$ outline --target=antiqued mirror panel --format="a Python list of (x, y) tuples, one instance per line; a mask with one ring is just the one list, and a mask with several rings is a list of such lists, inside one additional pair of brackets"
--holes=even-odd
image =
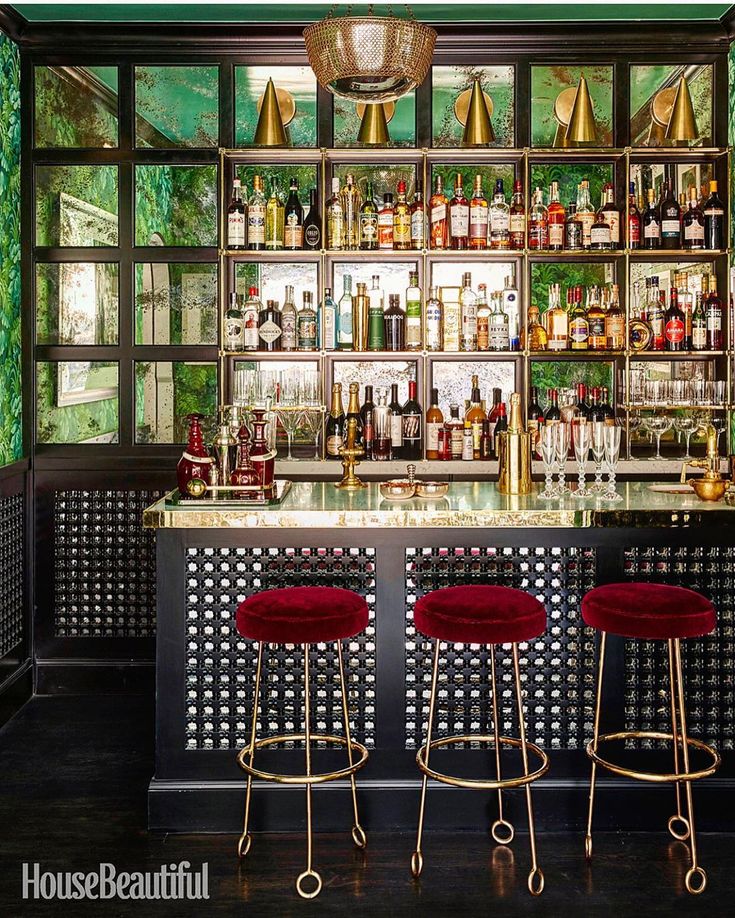
[(539, 388), (539, 402), (544, 410), (549, 404), (548, 392), (552, 389), (559, 391), (559, 405), (575, 404), (576, 400), (576, 383), (585, 383), (589, 389), (593, 387), (607, 387), (610, 395), (611, 403), (615, 408), (615, 368), (613, 362), (585, 361), (556, 361), (552, 360), (546, 361), (532, 360), (530, 366), (530, 385)]
[(204, 148), (217, 146), (219, 133), (219, 68), (215, 66), (137, 66), (134, 71), (135, 89), (136, 146), (140, 147), (159, 148), (183, 147)]
[[(608, 147), (613, 145), (613, 67), (609, 65), (531, 65), (531, 147), (575, 148), (580, 146)], [(593, 139), (581, 142), (569, 137), (570, 125), (594, 123)]]
[(268, 81), (271, 77), (279, 100), (279, 107), (289, 146), (298, 147), (317, 147), (317, 112), (316, 79), (308, 66), (235, 66), (235, 143), (237, 147), (254, 146), (260, 106)]
[(491, 147), (514, 147), (514, 92), (515, 68), (511, 65), (490, 66), (484, 67), (469, 65), (459, 66), (434, 66), (431, 71), (432, 87), (432, 143), (434, 147), (461, 147), (470, 94), (474, 81), (479, 80), (485, 97), (495, 138)]
[(36, 439), (39, 444), (112, 444), (118, 442), (118, 364), (114, 362), (92, 361), (39, 361), (36, 366)]
[(34, 143), (37, 148), (109, 148), (118, 146), (118, 68), (105, 66), (36, 66), (34, 70)]
[(118, 246), (118, 166), (95, 165), (36, 166), (36, 187), (35, 242), (37, 246), (62, 247)]
[(457, 404), (460, 408), (460, 417), (464, 417), (465, 407), (470, 397), (471, 377), (477, 375), (482, 399), (487, 411), (492, 407), (492, 388), (501, 388), (504, 400), (508, 405), (511, 392), (516, 391), (521, 380), (516, 381), (516, 362), (509, 360), (446, 360), (436, 358), (431, 360), (431, 376), (430, 387), (438, 388), (439, 404), (446, 420), (450, 415), (449, 406)]
[(318, 287), (318, 273), (317, 264), (312, 262), (277, 262), (273, 263), (255, 262), (237, 262), (235, 266), (235, 290), (245, 300), (251, 286), (255, 286), (263, 305), (269, 300), (276, 300), (281, 307), (285, 300), (285, 288), (287, 284), (294, 287), (294, 300), (297, 308), (301, 308), (303, 301), (303, 294), (308, 291), (312, 294), (312, 303), (316, 305), (320, 302)]
[[(415, 92), (411, 91), (396, 101), (384, 104), (384, 110), (389, 138), (386, 144), (380, 146), (401, 147), (412, 147), (416, 145), (416, 107)], [(363, 144), (358, 138), (364, 113), (364, 105), (334, 96), (334, 147), (358, 147), (365, 146), (370, 149), (371, 144)]]
[(217, 344), (217, 265), (204, 263), (178, 263), (148, 262), (135, 264), (135, 343), (145, 345), (186, 345)]
[(142, 362), (135, 362), (135, 439), (137, 443), (151, 444), (158, 443), (186, 443), (188, 426), (187, 415), (194, 412), (201, 413), (211, 419), (216, 419), (217, 407), (217, 367), (215, 363), (179, 361), (162, 361)]
[[(633, 64), (630, 68), (630, 129), (631, 145), (637, 147), (713, 146), (712, 116), (713, 88), (713, 65), (704, 63), (693, 64)], [(685, 82), (679, 104), (685, 102), (688, 91), (694, 115), (694, 124), (689, 139), (677, 139), (666, 136), (682, 78)]]
[(616, 268), (613, 262), (600, 263), (578, 262), (532, 262), (530, 268), (530, 304), (538, 307), (542, 315), (548, 309), (549, 287), (553, 284), (559, 284), (561, 288), (562, 303), (566, 304), (566, 289), (579, 285), (586, 288), (593, 285), (602, 286), (616, 283)]
[(116, 263), (71, 263), (36, 264), (35, 292), (36, 308), (36, 343), (44, 345), (114, 345), (118, 343), (118, 306), (119, 268)]
[(136, 165), (135, 170), (135, 244), (139, 246), (217, 246), (217, 167), (213, 165)]
[(357, 163), (335, 165), (333, 172), (334, 177), (339, 179), (341, 188), (345, 187), (347, 174), (352, 174), (360, 193), (361, 198), (364, 202), (367, 192), (367, 182), (372, 183), (374, 201), (380, 208), (386, 193), (392, 194), (394, 203), (396, 199), (398, 182), (402, 180), (406, 182), (406, 192), (408, 200), (412, 200), (416, 187), (417, 177), (421, 178), (420, 171), (415, 164), (374, 164), (366, 165)]

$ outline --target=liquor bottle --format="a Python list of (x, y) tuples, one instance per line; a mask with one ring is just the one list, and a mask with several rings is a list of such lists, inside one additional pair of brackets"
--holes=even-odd
[(641, 241), (641, 214), (637, 206), (634, 182), (630, 182), (629, 189), (628, 224), (627, 236), (629, 249), (640, 249)]
[(498, 417), (493, 432), (493, 439), (492, 454), (495, 459), (499, 458), (499, 434), (508, 430), (508, 423), (507, 412), (505, 403), (501, 402)]
[(619, 288), (617, 284), (611, 285), (610, 303), (605, 315), (605, 321), (607, 344), (608, 350), (623, 350), (625, 346), (625, 315), (620, 305), (619, 298)]
[(194, 413), (186, 416), (189, 422), (188, 439), (187, 445), (177, 465), (177, 483), (180, 495), (187, 495), (187, 484), (194, 479), (199, 479), (207, 482), (209, 478), (209, 473), (213, 463), (213, 459), (204, 443), (201, 426), (202, 415)]
[(394, 383), (391, 386), (391, 399), (389, 406), (391, 413), (391, 423), (390, 427), (391, 435), (391, 455), (393, 459), (403, 459), (403, 417), (402, 419), (403, 410), (398, 398), (398, 384)]
[(472, 461), (474, 458), (474, 442), (472, 425), (466, 417), (463, 423), (462, 438), (462, 448), (461, 459), (464, 461)]
[(526, 229), (525, 208), (523, 196), (522, 184), (520, 180), (515, 180), (514, 185), (512, 199), (509, 211), (509, 240), (510, 248), (517, 251), (525, 249), (526, 237)]
[(421, 290), (419, 286), (418, 272), (411, 271), (409, 277), (409, 286), (406, 291), (405, 349), (409, 351), (420, 351), (422, 347), (422, 305)]
[(681, 208), (673, 192), (673, 182), (669, 178), (666, 183), (666, 193), (661, 203), (660, 211), (661, 221), (661, 247), (665, 249), (679, 249), (681, 245)]
[(493, 457), (493, 437), (489, 420), (485, 419), (482, 423), (482, 429), (480, 445), (480, 459), (484, 461), (490, 461)]
[(502, 389), (498, 387), (493, 387), (492, 392), (492, 405), (488, 413), (488, 419), (493, 428), (500, 415), (502, 400)]
[(385, 349), (384, 308), (383, 292), (380, 286), (380, 279), (378, 275), (372, 275), (372, 285), (369, 295), (368, 326), (368, 351), (381, 351)]
[(266, 236), (265, 245), (266, 249), (271, 251), (282, 250), (284, 246), (284, 207), (278, 189), (276, 176), (271, 179), (271, 193), (266, 205)]
[(268, 352), (281, 351), (281, 314), (276, 301), (272, 300), (267, 300), (265, 307), (260, 311), (258, 322), (258, 331), (260, 343), (260, 349)]
[(450, 436), (450, 451), (451, 459), (456, 460), (461, 460), (463, 448), (463, 432), (464, 426), (459, 414), (460, 409), (458, 404), (450, 404), (450, 417), (445, 426), (449, 430)]
[(704, 215), (698, 204), (696, 188), (690, 185), (688, 208), (684, 214), (682, 221), (682, 248), (689, 250), (699, 250), (705, 247), (705, 224)]
[(606, 424), (610, 426), (614, 424), (615, 415), (610, 400), (608, 387), (604, 386), (601, 389), (600, 409), (603, 415), (603, 419)]
[(502, 293), (502, 311), (508, 316), (509, 336), (509, 350), (516, 351), (520, 349), (520, 326), (519, 293), (518, 289), (515, 285), (514, 276), (510, 275), (505, 277), (504, 286)]
[(573, 289), (573, 302), (570, 314), (570, 350), (588, 350), (589, 346), (589, 324), (586, 311), (582, 302), (581, 287), (577, 285)]
[(430, 405), (426, 414), (426, 460), (435, 460), (439, 459), (439, 430), (443, 428), (444, 424), (444, 418), (438, 404), (438, 388), (431, 388)]
[(468, 248), (469, 242), (469, 228), (470, 206), (469, 202), (465, 196), (463, 188), (463, 179), (461, 173), (457, 173), (455, 181), (454, 194), (449, 203), (449, 234), (451, 249), (456, 250), (464, 250)]
[(521, 343), (531, 351), (546, 351), (548, 347), (548, 336), (546, 330), (540, 322), (540, 314), (538, 306), (532, 304), (528, 310), (528, 325), (525, 340)]
[[(487, 301), (486, 284), (478, 284), (477, 309), (477, 347), (478, 351), (487, 351), (490, 347), (490, 315), (491, 311)], [(497, 295), (493, 292), (493, 299)]]
[(723, 317), (723, 304), (717, 292), (717, 281), (715, 276), (711, 275), (708, 280), (709, 288), (709, 294), (705, 303), (705, 311), (707, 330), (707, 350), (720, 351), (724, 349), (724, 339), (722, 323)]
[(718, 182), (712, 179), (709, 183), (709, 196), (702, 206), (704, 220), (705, 238), (704, 247), (709, 250), (720, 250), (726, 247), (725, 217), (724, 206), (717, 193), (718, 189)]
[(443, 189), (443, 181), (441, 175), (436, 175), (434, 191), (429, 201), (430, 247), (433, 249), (446, 250), (449, 246), (448, 200)]
[(606, 219), (601, 207), (597, 213), (594, 221), (590, 229), (590, 243), (589, 248), (593, 250), (608, 250), (611, 246), (611, 239), (610, 226)]
[(374, 250), (378, 248), (378, 209), (373, 196), (373, 182), (368, 180), (366, 188), (366, 196), (360, 210), (359, 220), (360, 228), (360, 248), (363, 250)]
[(650, 293), (646, 311), (647, 320), (650, 325), (652, 334), (650, 350), (663, 351), (665, 346), (665, 331), (664, 310), (658, 285), (658, 277), (654, 275), (651, 279)]
[[(511, 348), (509, 316), (503, 308), (502, 294), (496, 292), (493, 296), (494, 307), (489, 319), (489, 350), (498, 352), (503, 351), (509, 351)], [(479, 345), (479, 312), (478, 314), (478, 347)]]
[(407, 250), (411, 248), (411, 216), (410, 207), (407, 202), (406, 189), (406, 184), (404, 180), (399, 180), (397, 187), (397, 198), (393, 214), (393, 247), (397, 250)]
[(242, 351), (244, 348), (244, 325), (243, 314), (239, 305), (239, 298), (237, 293), (233, 291), (229, 295), (229, 306), (225, 313), (224, 326), (224, 340), (223, 345), (225, 350), (230, 351)]
[(474, 182), (473, 196), (470, 203), (469, 214), (469, 246), (473, 249), (483, 249), (487, 248), (488, 230), (488, 202), (484, 194), (482, 186), (482, 175), (476, 174)]
[(322, 246), (322, 219), (319, 210), (318, 189), (312, 188), (309, 193), (309, 210), (307, 215), (304, 220), (303, 230), (304, 248), (308, 250), (320, 250)]
[(502, 179), (496, 179), (493, 199), (489, 206), (489, 245), (492, 250), (508, 250), (510, 246), (510, 208), (506, 201)]
[(244, 490), (240, 492), (235, 492), (233, 496), (247, 498), (254, 488), (258, 488), (260, 483), (260, 477), (250, 458), (250, 435), (247, 425), (243, 423), (239, 429), (237, 437), (238, 443), (236, 464), (230, 476), (230, 484), (242, 486)]
[(317, 350), (317, 314), (313, 307), (312, 294), (310, 291), (303, 291), (303, 305), (297, 316), (297, 349), (300, 351), (309, 352)]
[(247, 219), (247, 242), (249, 250), (265, 250), (266, 224), (266, 200), (263, 190), (262, 176), (255, 175), (253, 181), (253, 192), (248, 202)]
[(657, 249), (661, 247), (661, 223), (660, 214), (654, 198), (654, 190), (650, 187), (646, 192), (647, 198), (646, 208), (642, 217), (642, 236), (643, 240), (642, 244), (644, 249)]
[(538, 186), (533, 193), (532, 203), (528, 216), (528, 247), (532, 250), (544, 250), (548, 248), (548, 212), (546, 207), (543, 203), (543, 192)]
[(337, 311), (337, 344), (339, 350), (352, 350), (353, 344), (353, 321), (352, 316), (353, 308), (352, 285), (352, 278), (350, 274), (345, 274), (343, 280), (343, 294), (339, 301)]
[(284, 304), (281, 313), (281, 350), (286, 351), (294, 351), (297, 347), (297, 332), (296, 328), (297, 320), (297, 316), (294, 299), (294, 287), (286, 284)]
[(547, 317), (548, 341), (548, 349), (557, 351), (569, 349), (569, 317), (561, 302), (560, 285), (556, 283), (549, 286), (549, 293)]
[(362, 444), (365, 451), (365, 459), (369, 461), (373, 459), (374, 452), (375, 430), (375, 405), (373, 401), (373, 385), (365, 385), (365, 399), (360, 409), (360, 421), (362, 432)]
[(284, 248), (288, 250), (299, 250), (303, 248), (304, 240), (304, 223), (303, 210), (298, 193), (298, 181), (296, 177), (291, 177), (289, 194), (285, 205), (284, 216)]
[(382, 388), (377, 391), (378, 402), (373, 412), (373, 419), (375, 431), (372, 458), (376, 461), (389, 461), (392, 457), (391, 424), (391, 412), (387, 402), (387, 390)]
[(679, 306), (684, 315), (685, 334), (682, 344), (682, 350), (687, 351), (692, 351), (692, 329), (693, 305), (693, 294), (688, 288), (688, 279), (687, 272), (676, 272), (674, 276), (674, 284), (678, 291), (678, 300)]
[(356, 382), (350, 382), (349, 387), (348, 407), (345, 419), (345, 433), (347, 430), (350, 419), (355, 419), (356, 429), (356, 436), (355, 441), (356, 445), (362, 445), (363, 427), (363, 422), (360, 409), (359, 400), (359, 384)]
[(421, 250), (427, 245), (427, 229), (426, 208), (423, 200), (421, 180), (417, 179), (415, 183), (415, 189), (412, 203), (410, 208), (411, 230), (411, 248), (414, 250)]
[(411, 379), (408, 383), (408, 399), (403, 407), (402, 421), (403, 427), (402, 458), (412, 460), (420, 460), (422, 456), (422, 427), (423, 411), (417, 399), (417, 382)]
[(609, 225), (610, 245), (610, 249), (617, 250), (620, 246), (620, 235), (621, 215), (619, 209), (616, 207), (614, 197), (614, 186), (610, 183), (606, 183), (603, 188), (603, 200), (600, 213), (603, 220)]
[(580, 382), (576, 385), (577, 393), (577, 413), (580, 418), (588, 420), (590, 407), (586, 400), (587, 388), (585, 384)]
[(481, 402), (479, 383), (477, 375), (472, 375), (472, 384), (470, 402), (469, 406), (465, 414), (465, 430), (469, 424), (472, 437), (472, 458), (476, 460), (480, 459), (480, 444), (482, 432), (482, 423), (487, 418)]
[(443, 340), (443, 305), (438, 295), (438, 288), (434, 286), (430, 288), (430, 297), (426, 304), (425, 316), (426, 328), (426, 347), (427, 351), (436, 352), (442, 350)]
[(678, 303), (678, 291), (673, 284), (670, 289), (670, 304), (665, 316), (665, 326), (664, 330), (665, 344), (665, 350), (676, 352), (684, 349), (685, 327), (685, 316)]
[(695, 304), (692, 317), (692, 351), (703, 351), (707, 349), (707, 325), (705, 311), (703, 305), (703, 292), (697, 291), (695, 299)]
[(355, 250), (359, 248), (359, 219), (361, 200), (359, 189), (355, 183), (353, 174), (349, 172), (346, 176), (346, 183), (341, 192), (342, 205), (344, 214), (345, 236), (345, 249), (350, 250)]
[(352, 350), (359, 352), (364, 352), (368, 350), (369, 300), (366, 283), (358, 282), (355, 296), (353, 297), (352, 308)]
[(446, 352), (456, 352), (460, 351), (461, 327), (461, 309), (459, 299), (461, 287), (441, 287), (439, 291), (439, 297), (443, 305), (442, 349)]
[(383, 316), (384, 326), (385, 349), (388, 351), (401, 351), (405, 350), (405, 335), (406, 313), (400, 306), (400, 297), (396, 294), (389, 294), (389, 305)]
[(576, 202), (570, 202), (568, 206), (564, 229), (564, 246), (567, 251), (581, 251), (583, 248), (583, 242), (582, 223), (577, 219), (576, 208)]
[(577, 203), (576, 209), (577, 219), (581, 224), (582, 230), (582, 245), (583, 249), (590, 249), (591, 245), (591, 229), (595, 219), (596, 215), (591, 203), (589, 183), (588, 179), (583, 179), (578, 186)]
[(599, 289), (594, 285), (587, 288), (588, 298), (587, 318), (589, 327), (589, 338), (588, 342), (590, 350), (606, 350), (608, 345), (606, 322), (606, 314), (600, 303)]
[(340, 182), (338, 177), (333, 177), (332, 182), (332, 195), (326, 205), (327, 249), (338, 251), (345, 249), (346, 245), (345, 236), (345, 219), (344, 208), (340, 191)]
[(227, 249), (244, 249), (246, 245), (246, 209), (241, 197), (241, 183), (239, 178), (233, 178), (232, 198), (227, 210)]
[(266, 434), (268, 422), (265, 418), (266, 413), (265, 409), (253, 409), (252, 432), (252, 438), (250, 452), (250, 459), (258, 473), (259, 483), (262, 490), (267, 497), (272, 496), (274, 485), (275, 459), (276, 453), (270, 448)]
[(392, 193), (385, 193), (383, 203), (378, 212), (378, 247), (381, 249), (393, 249), (394, 238), (394, 214), (393, 197)]
[(548, 404), (544, 414), (544, 422), (548, 423), (561, 420), (561, 414), (558, 405), (558, 389), (550, 389), (547, 393)]
[(537, 424), (538, 418), (539, 416), (543, 416), (543, 411), (539, 402), (539, 388), (534, 386), (530, 390), (530, 397), (527, 408), (527, 427), (530, 429), (532, 425)]
[(243, 307), (243, 340), (242, 349), (245, 351), (257, 351), (259, 347), (259, 341), (258, 326), (259, 314), (263, 307), (258, 295), (258, 288), (254, 286), (250, 286), (248, 298)]
[(462, 279), (463, 285), (459, 295), (461, 322), (460, 350), (468, 352), (477, 350), (477, 297), (471, 286), (471, 272), (465, 272)]
[(559, 198), (559, 188), (558, 181), (552, 181), (550, 187), (548, 211), (548, 239), (547, 246), (549, 250), (556, 251), (561, 251), (564, 247), (564, 234), (566, 215), (564, 207)]
[(325, 434), (326, 452), (326, 458), (332, 460), (341, 460), (339, 449), (343, 444), (346, 427), (345, 417), (342, 399), (342, 383), (334, 383), (332, 387), (332, 393), (330, 411), (327, 418)]
[(337, 307), (332, 297), (332, 293), (331, 288), (325, 288), (322, 309), (321, 325), (323, 329), (324, 340), (322, 345), (325, 351), (332, 351), (337, 349)]

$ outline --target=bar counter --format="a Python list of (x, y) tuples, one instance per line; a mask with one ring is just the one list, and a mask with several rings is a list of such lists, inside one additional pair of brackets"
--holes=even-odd
[[(432, 647), (413, 628), (413, 608), (420, 595), (445, 585), (472, 582), (498, 583), (527, 590), (546, 604), (547, 634), (524, 650), (524, 683), (530, 739), (549, 751), (552, 769), (535, 787), (538, 823), (549, 830), (582, 825), (590, 767), (583, 748), (591, 736), (595, 681), (595, 638), (579, 618), (582, 595), (597, 584), (627, 580), (655, 580), (698, 588), (713, 600), (721, 623), (713, 636), (685, 642), (691, 733), (725, 750), (735, 747), (735, 507), (700, 501), (695, 495), (652, 492), (649, 481), (620, 483), (621, 502), (567, 498), (562, 502), (500, 495), (491, 482), (452, 482), (445, 500), (394, 502), (382, 500), (376, 482), (358, 492), (343, 492), (323, 482), (296, 482), (282, 504), (274, 507), (189, 508), (168, 506), (165, 497), (145, 511), (145, 526), (157, 529), (157, 768), (149, 790), (149, 826), (162, 831), (240, 831), (245, 778), (235, 762), (236, 751), (248, 743), (257, 645), (238, 636), (234, 619), (239, 602), (254, 592), (291, 585), (320, 584), (348, 587), (366, 597), (371, 619), (365, 633), (344, 642), (355, 736), (371, 753), (358, 781), (366, 828), (415, 828), (419, 781), (415, 758), (427, 717)], [(665, 653), (656, 643), (609, 639), (605, 711), (616, 729), (667, 729)], [(488, 732), (488, 656), (482, 646), (456, 645), (442, 654), (439, 733)], [(672, 789), (610, 779), (600, 785), (600, 824), (632, 829), (650, 826), (652, 807), (665, 827), (673, 800)], [(260, 733), (291, 733), (300, 719), (301, 647), (271, 646), (267, 654), (268, 717), (259, 724)], [(303, 792), (299, 786), (266, 784), (253, 795), (252, 828), (293, 829), (304, 826)], [(315, 731), (342, 733), (337, 664), (331, 645), (313, 645), (314, 670), (322, 675), (312, 701)], [(429, 827), (478, 827), (478, 804), (491, 824), (493, 795), (461, 794), (433, 786)], [(314, 788), (318, 828), (342, 830), (348, 825), (349, 791), (339, 782)], [(720, 791), (734, 781), (729, 755), (717, 779), (696, 789), (702, 830), (725, 824)], [(448, 770), (485, 773), (489, 759), (482, 749), (446, 749), (438, 753)], [(510, 654), (499, 648), (502, 732), (513, 734)], [(258, 753), (262, 767), (298, 772), (303, 766), (303, 749), (280, 749)], [(317, 750), (323, 768), (342, 767), (342, 750)], [(666, 754), (655, 749), (629, 751), (640, 762)], [(510, 813), (522, 808), (522, 795), (510, 794)]]

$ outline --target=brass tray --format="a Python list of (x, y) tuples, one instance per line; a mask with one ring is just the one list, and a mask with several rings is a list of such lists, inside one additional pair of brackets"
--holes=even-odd
[(289, 479), (274, 480), (275, 492), (272, 497), (266, 498), (263, 491), (254, 491), (252, 498), (233, 497), (233, 492), (242, 491), (242, 488), (222, 488), (212, 492), (210, 496), (205, 495), (196, 498), (190, 497), (182, 497), (177, 488), (165, 496), (165, 508), (178, 510), (211, 508), (215, 507), (219, 509), (225, 508), (232, 509), (247, 507), (265, 507), (281, 505), (291, 490), (292, 483)]

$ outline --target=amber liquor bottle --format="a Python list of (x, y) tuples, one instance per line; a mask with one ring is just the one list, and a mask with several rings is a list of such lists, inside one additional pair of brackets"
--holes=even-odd
[(452, 250), (466, 250), (469, 246), (469, 229), (470, 205), (463, 189), (463, 179), (461, 173), (457, 173), (455, 183), (454, 194), (449, 204), (449, 232)]
[(519, 179), (514, 182), (512, 199), (509, 210), (509, 232), (510, 248), (517, 251), (525, 249), (526, 233), (526, 226), (525, 207), (523, 197), (522, 183)]
[(448, 200), (444, 192), (442, 176), (437, 174), (435, 181), (435, 188), (429, 202), (430, 244), (431, 249), (444, 250), (449, 247), (448, 224)]

